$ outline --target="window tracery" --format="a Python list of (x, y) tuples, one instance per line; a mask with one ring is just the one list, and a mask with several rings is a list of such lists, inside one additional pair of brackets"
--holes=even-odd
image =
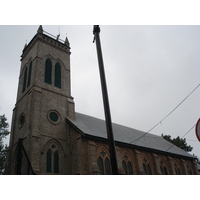
[(143, 170), (146, 175), (152, 175), (151, 166), (150, 165), (149, 158), (148, 160), (145, 156), (143, 160), (144, 161), (143, 164)]
[(168, 172), (166, 167), (163, 161), (161, 159), (160, 164), (160, 169), (162, 174), (164, 175), (168, 175)]
[(125, 153), (123, 157), (122, 166), (125, 174), (129, 175), (133, 175), (133, 169), (132, 164), (130, 160), (130, 156), (129, 156)]
[(102, 149), (99, 154), (99, 158), (98, 156), (97, 162), (100, 172), (101, 175), (110, 175), (111, 173), (111, 168), (110, 161), (108, 157), (108, 153), (103, 149)]
[(174, 166), (176, 174), (177, 175), (181, 175), (181, 172), (176, 162)]
[(59, 153), (55, 144), (52, 144), (48, 150), (46, 154), (46, 172), (48, 173), (59, 174)]

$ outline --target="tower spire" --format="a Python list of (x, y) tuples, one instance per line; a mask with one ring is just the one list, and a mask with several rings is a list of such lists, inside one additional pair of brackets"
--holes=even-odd
[(67, 35), (66, 33), (65, 45), (69, 46), (69, 41), (67, 37)]
[(40, 25), (37, 31), (37, 33), (39, 33), (43, 34), (43, 29), (42, 25)]

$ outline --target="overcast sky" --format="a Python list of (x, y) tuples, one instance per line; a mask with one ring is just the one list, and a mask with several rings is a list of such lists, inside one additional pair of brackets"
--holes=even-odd
[[(148, 131), (160, 121), (182, 101), (200, 82), (200, 26), (102, 26), (100, 34), (109, 97), (112, 119), (113, 122), (144, 131)], [(43, 29), (51, 34), (56, 35), (60, 32), (60, 38), (65, 40), (66, 34), (69, 40), (71, 48), (71, 79), (72, 95), (74, 98), (76, 111), (85, 114), (104, 119), (104, 114), (96, 49), (95, 43), (92, 43), (93, 39), (93, 26), (55, 26), (43, 25)], [(0, 35), (0, 115), (5, 114), (11, 126), (12, 110), (15, 107), (17, 91), (20, 66), (20, 59), (25, 43), (29, 43), (32, 38), (36, 33), (39, 26), (6, 26), (0, 25)], [(200, 116), (200, 87), (167, 118), (150, 132), (157, 135), (166, 134), (175, 137), (185, 135), (196, 123)], [(200, 145), (196, 137), (194, 127), (185, 137), (188, 144), (194, 147), (192, 152), (200, 158)]]

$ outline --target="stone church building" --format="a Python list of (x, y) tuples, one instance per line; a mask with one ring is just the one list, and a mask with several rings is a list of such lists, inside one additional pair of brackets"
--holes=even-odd
[[(85, 175), (112, 174), (111, 170), (106, 129), (105, 121), (83, 114), (75, 112), (74, 99), (71, 95), (70, 76), (70, 45), (68, 39), (64, 41), (49, 34), (40, 26), (36, 34), (27, 46), (25, 44), (21, 58), (21, 65), (16, 104), (13, 113), (9, 149), (7, 157), (6, 174), (67, 175)], [(197, 165), (193, 156), (168, 142), (161, 137), (117, 124), (113, 124), (113, 130), (115, 141), (118, 168), (120, 174), (127, 174), (142, 175), (151, 174), (155, 175), (192, 174), (198, 174)]]

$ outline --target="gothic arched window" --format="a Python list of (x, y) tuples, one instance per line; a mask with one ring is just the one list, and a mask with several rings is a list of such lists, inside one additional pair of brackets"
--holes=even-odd
[(52, 84), (52, 63), (50, 59), (48, 58), (45, 63), (45, 82), (49, 84)]
[(27, 76), (27, 66), (24, 73), (23, 87), (22, 93), (23, 92), (24, 92), (26, 88)]
[(59, 63), (56, 63), (55, 66), (55, 87), (61, 88), (61, 67)]
[(46, 155), (46, 172), (49, 173), (59, 174), (60, 170), (59, 169), (59, 153), (55, 145), (53, 144), (47, 152)]
[(163, 161), (161, 160), (160, 164), (160, 168), (163, 175), (168, 175), (167, 169), (164, 165)]
[(111, 173), (111, 168), (110, 161), (106, 155), (108, 154), (103, 150), (100, 152), (100, 155), (97, 160), (97, 162), (100, 172), (101, 175), (105, 175), (103, 174), (110, 175)]
[(181, 172), (176, 163), (175, 163), (174, 167), (175, 165), (175, 171), (177, 175), (181, 175)]
[(133, 175), (133, 170), (132, 165), (130, 159), (130, 157), (126, 152), (123, 157), (122, 166), (125, 174), (129, 175)]
[(144, 173), (147, 175), (152, 175), (151, 166), (150, 168), (149, 160), (146, 158), (144, 158), (143, 169)]
[(31, 82), (31, 78), (32, 68), (32, 60), (29, 66), (28, 76), (28, 80), (27, 87), (29, 86)]

